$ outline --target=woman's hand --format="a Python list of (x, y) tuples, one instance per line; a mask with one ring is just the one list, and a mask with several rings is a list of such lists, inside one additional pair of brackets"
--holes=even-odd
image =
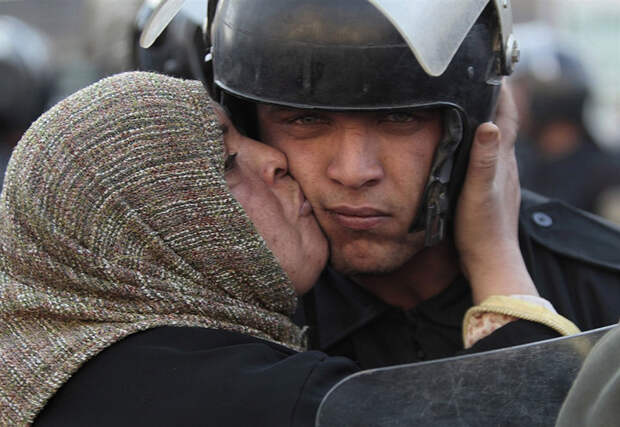
[(478, 304), (491, 295), (530, 294), (539, 295), (526, 268), (519, 248), (518, 235), (518, 221), (520, 201), (520, 189), (514, 148), (518, 123), (517, 111), (509, 91), (504, 84), (499, 101), (496, 123), (483, 123), (477, 130), (472, 146), (469, 165), (463, 189), (458, 202), (455, 218), (455, 243), (460, 256), (461, 268), (471, 283), (474, 303)]

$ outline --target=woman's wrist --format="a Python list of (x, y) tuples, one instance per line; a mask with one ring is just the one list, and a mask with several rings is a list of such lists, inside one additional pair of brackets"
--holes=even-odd
[(470, 257), (467, 263), (461, 258), (462, 271), (469, 282), (472, 290), (472, 298), (475, 305), (494, 295), (527, 295), (538, 296), (538, 292), (531, 277), (528, 272), (519, 249), (505, 249), (499, 248), (494, 254), (476, 258)]
[(469, 348), (476, 342), (508, 323), (518, 319), (523, 319), (546, 325), (563, 335), (572, 335), (581, 331), (569, 320), (558, 314), (550, 302), (542, 298), (529, 295), (495, 295), (488, 298), (478, 305), (473, 306), (466, 312), (463, 322), (463, 340), (465, 348)]

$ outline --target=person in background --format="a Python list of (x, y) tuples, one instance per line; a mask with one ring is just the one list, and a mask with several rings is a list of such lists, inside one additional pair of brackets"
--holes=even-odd
[(136, 70), (158, 72), (175, 77), (198, 80), (204, 80), (203, 70), (201, 65), (202, 59), (198, 53), (205, 50), (202, 26), (206, 13), (207, 6), (201, 1), (185, 2), (182, 7), (159, 36), (153, 45), (147, 49), (140, 47), (139, 40), (142, 32), (153, 15), (161, 0), (145, 0), (137, 13), (134, 25), (133, 52), (133, 62)]
[(559, 199), (577, 208), (601, 215), (613, 220), (620, 220), (613, 212), (620, 208), (620, 156), (599, 144), (588, 129), (585, 113), (593, 95), (591, 76), (584, 61), (568, 47), (562, 44), (555, 33), (549, 28), (538, 24), (529, 24), (515, 29), (524, 42), (524, 52), (514, 74), (510, 79), (520, 111), (521, 124), (516, 147), (522, 187), (549, 197)]
[(30, 125), (48, 106), (53, 80), (53, 67), (51, 61), (51, 42), (47, 36), (31, 26), (12, 16), (0, 15), (0, 174), (0, 188), (4, 178), (5, 170), (12, 151), (24, 132)]

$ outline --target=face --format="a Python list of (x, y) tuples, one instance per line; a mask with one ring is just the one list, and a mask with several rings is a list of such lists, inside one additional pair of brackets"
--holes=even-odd
[(379, 274), (392, 272), (404, 265), (412, 256), (423, 248), (423, 233), (408, 233), (418, 208), (428, 177), (432, 160), (442, 132), (440, 113), (436, 110), (369, 112), (329, 112), (310, 110), (291, 109), (268, 105), (259, 105), (258, 115), (261, 138), (267, 143), (285, 153), (288, 159), (291, 173), (301, 185), (330, 244), (331, 262), (335, 269), (346, 274)]
[(291, 280), (298, 294), (302, 294), (313, 286), (327, 261), (328, 253), (327, 242), (314, 217), (311, 206), (301, 190), (299, 185), (288, 172), (287, 160), (283, 153), (262, 143), (242, 136), (222, 113), (217, 112), (224, 129), (224, 137), (227, 154), (225, 179), (232, 194), (239, 202)]

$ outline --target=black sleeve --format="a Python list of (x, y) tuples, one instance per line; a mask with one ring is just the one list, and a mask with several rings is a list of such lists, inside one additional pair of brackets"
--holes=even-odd
[(171, 328), (165, 327), (133, 335), (107, 349), (84, 365), (56, 394), (46, 406), (35, 422), (37, 426), (206, 426), (314, 426), (315, 414), (322, 398), (336, 382), (357, 370), (356, 365), (346, 358), (330, 357), (316, 351), (296, 353), (280, 346), (234, 333), (197, 328)]
[(547, 326), (539, 323), (526, 320), (519, 319), (503, 326), (492, 333), (476, 342), (473, 346), (466, 350), (461, 351), (459, 354), (469, 354), (503, 348), (560, 337), (561, 336), (558, 332)]

